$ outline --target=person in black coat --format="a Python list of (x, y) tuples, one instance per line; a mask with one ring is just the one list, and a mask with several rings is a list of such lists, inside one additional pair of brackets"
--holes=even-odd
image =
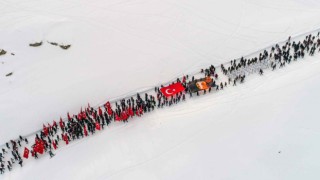
[(19, 162), (19, 163), (22, 168), (23, 164), (23, 161), (20, 157)]

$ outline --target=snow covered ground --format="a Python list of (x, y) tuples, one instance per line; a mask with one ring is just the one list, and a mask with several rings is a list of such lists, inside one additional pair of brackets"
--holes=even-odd
[[(198, 1), (192, 0), (176, 1), (154, 0), (119, 1), (83, 0), (45, 0), (41, 1), (31, 0), (0, 0), (0, 48), (7, 50), (9, 54), (0, 57), (0, 145), (20, 134), (24, 135), (39, 129), (43, 122), (49, 122), (62, 116), (69, 110), (73, 114), (88, 103), (96, 105), (108, 99), (149, 87), (211, 64), (216, 65), (255, 51), (293, 35), (312, 30), (320, 27), (320, 2), (313, 0), (272, 0), (268, 1), (256, 0)], [(318, 94), (320, 87), (319, 55), (293, 64), (275, 72), (266, 72), (264, 77), (254, 76), (249, 78), (245, 84), (216, 93), (189, 100), (185, 103), (149, 114), (141, 119), (135, 119), (127, 124), (114, 124), (106, 131), (58, 150), (54, 158), (45, 157), (37, 161), (28, 161), (22, 169), (15, 167), (13, 172), (0, 177), (6, 179), (193, 179), (320, 179), (318, 174), (320, 155), (320, 147), (317, 143), (320, 133), (317, 114), (320, 98)], [(43, 40), (73, 45), (69, 50), (64, 50), (46, 43), (39, 48), (31, 48), (27, 44)], [(13, 76), (5, 77), (8, 72), (13, 72)]]

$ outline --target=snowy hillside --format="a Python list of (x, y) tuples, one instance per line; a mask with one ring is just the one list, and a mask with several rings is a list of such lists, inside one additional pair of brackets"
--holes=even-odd
[[(66, 116), (66, 112), (76, 113), (89, 102), (92, 105), (98, 105), (108, 100), (151, 87), (212, 64), (217, 65), (261, 49), (295, 35), (320, 28), (320, 2), (313, 0), (285, 0), (281, 1), (243, 0), (210, 1), (180, 0), (169, 1), (163, 0), (88, 1), (84, 0), (45, 0), (41, 1), (31, 0), (0, 0), (0, 49), (5, 49), (8, 53), (0, 57), (0, 145), (17, 136), (28, 134), (41, 128), (42, 124)], [(320, 67), (319, 56), (307, 58), (275, 72), (267, 71), (263, 77), (251, 76), (244, 85), (229, 88), (220, 92), (192, 99), (182, 104), (169, 108), (159, 110), (140, 119), (134, 119), (129, 124), (115, 123), (102, 133), (59, 149), (55, 158), (44, 157), (40, 160), (27, 162), (24, 168), (17, 168), (11, 173), (5, 173), (0, 179), (195, 179), (319, 179), (318, 173), (320, 156), (317, 141), (320, 135), (317, 108), (320, 103), (319, 91), (320, 87)], [(66, 50), (50, 45), (47, 41), (62, 44), (71, 44), (71, 48)], [(30, 47), (29, 43), (44, 41), (41, 47)], [(13, 71), (11, 77), (5, 75)]]

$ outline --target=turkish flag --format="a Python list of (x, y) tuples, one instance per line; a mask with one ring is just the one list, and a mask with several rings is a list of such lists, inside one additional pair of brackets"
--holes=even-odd
[(142, 115), (143, 115), (143, 108), (141, 106), (139, 109), (139, 114)]
[(88, 132), (87, 131), (86, 126), (84, 126), (84, 132), (85, 136), (88, 136)]
[(96, 121), (96, 125), (95, 125), (97, 130), (100, 130), (101, 128), (99, 123), (97, 122)]
[(71, 119), (69, 112), (67, 114), (69, 122)]
[(57, 146), (54, 140), (52, 143), (53, 144), (53, 148), (56, 149), (57, 149)]
[(121, 119), (123, 120), (127, 120), (128, 118), (128, 116), (124, 110), (121, 114)]
[(61, 135), (63, 136), (63, 139), (65, 142), (67, 146), (69, 144), (68, 135), (66, 134)]
[(111, 105), (109, 101), (105, 104), (105, 107), (110, 108), (111, 108)]
[(27, 159), (28, 159), (29, 155), (29, 149), (25, 147), (23, 157)]
[(56, 127), (57, 125), (56, 121), (53, 121), (53, 127)]
[(102, 111), (100, 107), (99, 107), (98, 111), (100, 118), (102, 115)]
[(60, 122), (59, 123), (62, 130), (64, 128), (64, 124), (62, 120), (62, 118), (60, 118)]
[(47, 136), (49, 132), (49, 130), (43, 123), (43, 132), (45, 136)]
[(160, 90), (164, 96), (169, 97), (176, 94), (181, 92), (185, 90), (185, 89), (182, 84), (178, 82), (178, 83), (173, 84), (166, 87), (161, 88)]
[(95, 120), (96, 118), (96, 113), (94, 112), (92, 112), (92, 115)]
[(33, 152), (38, 152), (38, 145), (36, 143), (33, 148)]
[(45, 149), (44, 141), (41, 140), (39, 146), (39, 153), (42, 154), (44, 153), (44, 147)]
[(87, 119), (87, 116), (85, 112), (83, 112), (82, 115), (82, 119)]
[(37, 141), (34, 147), (34, 151), (39, 153), (42, 154), (43, 154), (44, 150), (44, 142), (42, 140), (38, 140), (40, 141)]
[(78, 120), (82, 120), (82, 116), (80, 112), (77, 116)]
[(135, 116), (134, 115), (133, 111), (131, 107), (130, 106), (127, 110), (127, 115), (131, 117)]
[(113, 114), (113, 110), (110, 108), (108, 108), (108, 114), (111, 116)]
[(121, 121), (122, 120), (120, 115), (119, 117), (117, 113), (115, 115), (115, 120), (117, 121)]

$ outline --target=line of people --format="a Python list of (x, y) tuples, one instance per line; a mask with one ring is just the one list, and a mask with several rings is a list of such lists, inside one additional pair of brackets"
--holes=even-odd
[[(159, 108), (168, 107), (186, 100), (186, 94), (190, 93), (190, 99), (193, 95), (188, 86), (192, 82), (197, 81), (193, 75), (190, 80), (188, 75), (185, 76), (175, 81), (181, 83), (186, 90), (170, 97), (165, 97), (160, 90), (163, 86), (155, 87), (155, 95), (145, 93), (143, 99), (139, 92), (136, 96), (121, 100), (112, 104), (108, 102), (94, 110), (89, 104), (83, 111), (82, 108), (78, 114), (71, 116), (68, 112), (66, 122), (61, 119), (58, 123), (55, 121), (51, 124), (44, 125), (41, 131), (35, 135), (34, 142), (31, 146), (30, 155), (36, 159), (42, 154), (48, 154), (52, 157), (56, 156), (53, 152), (64, 144), (67, 145), (72, 141), (92, 135), (97, 131), (101, 131), (113, 121), (127, 123), (129, 119), (136, 117), (140, 117), (147, 113), (154, 111), (156, 107)], [(291, 42), (291, 37), (289, 37), (287, 42), (281, 47), (277, 44), (269, 50), (265, 50), (256, 57), (247, 59), (242, 57), (240, 60), (232, 60), (229, 67), (221, 66), (221, 70), (227, 79), (224, 83), (223, 78), (220, 79), (215, 67), (213, 65), (200, 71), (205, 77), (213, 77), (214, 80), (210, 88), (203, 90), (203, 94), (209, 93), (214, 89), (217, 91), (222, 90), (232, 83), (234, 86), (245, 81), (246, 73), (250, 68), (262, 75), (263, 71), (261, 67), (275, 69), (277, 65), (283, 67), (291, 62), (304, 57), (307, 52), (312, 57), (316, 51), (320, 51), (320, 41), (318, 32), (317, 38), (309, 34), (302, 42)], [(6, 143), (7, 150), (11, 152), (12, 157), (4, 157), (9, 155), (5, 148), (2, 148), (2, 153), (0, 153), (0, 174), (4, 173), (6, 168), (10, 172), (16, 161), (22, 168), (23, 164), (23, 160), (19, 152), (19, 148), (22, 148), (22, 142), (26, 146), (30, 143), (26, 137), (19, 136), (18, 140)], [(25, 147), (23, 154), (24, 159), (29, 157), (29, 149)], [(199, 96), (201, 91), (194, 92)], [(266, 64), (269, 66), (261, 66)]]
[(316, 51), (320, 52), (320, 38), (318, 33), (315, 37), (311, 34), (307, 36), (301, 41), (295, 42), (296, 41), (291, 42), (291, 37), (289, 37), (286, 43), (281, 46), (278, 43), (269, 50), (265, 50), (259, 54), (259, 57), (247, 58), (241, 58), (237, 63), (237, 60), (232, 60), (229, 67), (226, 68), (223, 64), (221, 66), (222, 72), (227, 76), (235, 80), (239, 75), (243, 77), (245, 75), (258, 72), (261, 75), (263, 75), (263, 69), (271, 68), (272, 70), (276, 70), (277, 67), (281, 68), (285, 67), (286, 64), (290, 64), (292, 61), (296, 61), (305, 57), (305, 53), (312, 57)]

